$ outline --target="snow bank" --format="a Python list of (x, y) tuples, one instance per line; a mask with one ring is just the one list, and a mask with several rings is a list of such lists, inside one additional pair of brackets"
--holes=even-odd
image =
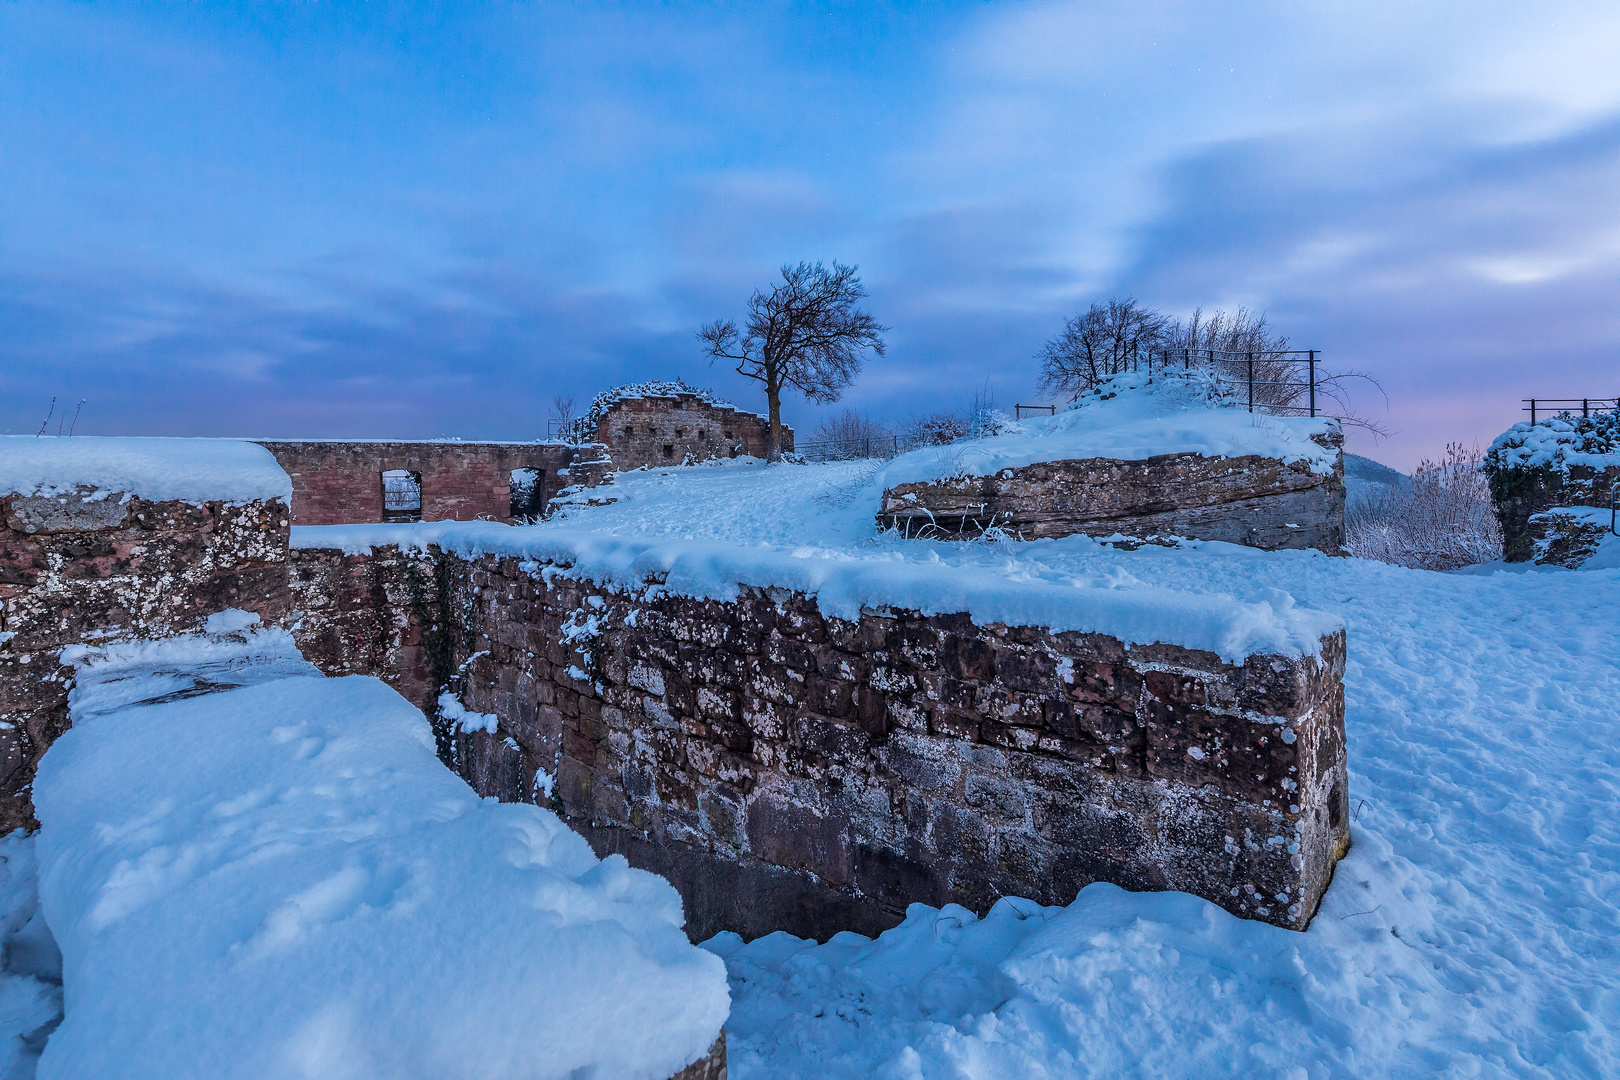
[(34, 1076), (34, 1066), (45, 1039), (61, 1017), (61, 958), (38, 907), (35, 840), (20, 829), (0, 838), (0, 954), (5, 959), (0, 971), (0, 1077), (18, 1080)]
[(0, 436), (0, 494), (50, 495), (88, 486), (109, 494), (122, 493), (154, 501), (164, 500), (245, 502), (274, 499), (291, 500), (291, 481), (267, 449), (254, 443), (223, 439)]
[(815, 596), (824, 613), (854, 621), (864, 608), (887, 606), (935, 614), (970, 612), (977, 622), (1103, 633), (1133, 643), (1163, 642), (1210, 651), (1235, 664), (1259, 652), (1296, 656), (1318, 654), (1322, 637), (1343, 627), (1337, 616), (1295, 608), (1292, 598), (1275, 590), (1246, 603), (1222, 594), (1180, 592), (1140, 581), (1116, 565), (1094, 570), (1042, 567), (1037, 561), (992, 557), (977, 563), (943, 559), (931, 549), (921, 556), (899, 552), (866, 554), (848, 548), (747, 546), (704, 540), (610, 535), (581, 529), (517, 528), (486, 522), (436, 522), (405, 525), (346, 525), (293, 527), (292, 545), (301, 549), (337, 549), (353, 555), (391, 544), (406, 550), (425, 550), (429, 544), (468, 558), (489, 554), (518, 558), (600, 584), (633, 591), (654, 587), (684, 596), (722, 600), (736, 599), (740, 585), (783, 588)]
[(1339, 453), (1314, 442), (1312, 436), (1338, 431), (1337, 421), (1323, 418), (1281, 417), (1251, 412), (1223, 401), (1214, 382), (1198, 374), (1161, 373), (1150, 380), (1146, 374), (1121, 375), (1102, 383), (1097, 390), (1055, 416), (1026, 419), (1010, 425), (1004, 434), (920, 449), (894, 458), (876, 477), (883, 489), (914, 482), (931, 482), (959, 476), (982, 476), (1039, 462), (1096, 458), (1136, 460), (1172, 453), (1195, 453), (1207, 456), (1255, 455), (1290, 462), (1305, 461), (1316, 474), (1332, 473)]
[(156, 704), (120, 708), (108, 698), (152, 700), (126, 662), (185, 670), (189, 649), (205, 664), (219, 662), (222, 643), (181, 639), (87, 659), (73, 697), (75, 724), (44, 756), (34, 791), (39, 818), (40, 899), (63, 953), (68, 1014), (39, 1061), (40, 1078), (162, 1077), (166, 1080), (288, 1077), (488, 1080), (604, 1076), (662, 1080), (705, 1053), (728, 1013), (722, 963), (685, 942), (678, 896), (668, 884), (615, 858), (598, 861), (585, 842), (546, 810), (482, 800), (437, 761), (428, 724), (418, 711), (375, 678), (282, 678), (195, 697), (159, 692)]

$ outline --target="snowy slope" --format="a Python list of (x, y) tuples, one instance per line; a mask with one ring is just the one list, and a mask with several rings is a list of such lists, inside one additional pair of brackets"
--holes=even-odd
[(1174, 453), (1196, 453), (1207, 456), (1257, 455), (1289, 462), (1304, 461), (1318, 474), (1332, 473), (1338, 455), (1310, 438), (1338, 430), (1337, 421), (1322, 418), (1273, 416), (1249, 412), (1221, 399), (1219, 388), (1202, 375), (1159, 374), (1150, 379), (1145, 373), (1114, 376), (1073, 406), (1050, 417), (1028, 418), (1013, 424), (1004, 434), (920, 449), (895, 458), (877, 474), (881, 487), (961, 476), (981, 476), (1038, 462), (1102, 458), (1133, 460)]
[(251, 1078), (539, 1080), (590, 1075), (662, 1080), (705, 1053), (727, 1014), (728, 1000), (722, 965), (684, 940), (679, 897), (663, 879), (593, 855), (587, 844), (547, 810), (480, 799), (436, 759), (428, 723), (417, 709), (375, 678), (311, 678), (283, 632), (239, 646), (248, 661), (229, 663), (230, 644), (190, 638), (85, 653), (72, 700), (75, 723), (45, 754), (35, 784), (41, 905), (62, 951), (67, 1010), (38, 1064), (41, 1078)]
[(268, 450), (253, 443), (226, 439), (0, 436), (0, 494), (17, 493), (31, 495), (71, 491), (83, 485), (109, 493), (122, 493), (155, 501), (173, 500), (242, 502), (291, 497), (291, 481)]

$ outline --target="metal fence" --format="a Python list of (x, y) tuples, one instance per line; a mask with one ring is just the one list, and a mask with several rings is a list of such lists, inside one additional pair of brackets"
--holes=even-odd
[(1521, 411), (1530, 413), (1530, 421), (1532, 425), (1538, 423), (1538, 416), (1545, 414), (1547, 419), (1567, 413), (1573, 415), (1575, 408), (1579, 407), (1581, 416), (1588, 419), (1593, 413), (1612, 412), (1620, 413), (1620, 399), (1610, 398), (1555, 399), (1538, 398), (1522, 399), (1524, 406)]
[(1204, 367), (1230, 385), (1244, 390), (1248, 411), (1253, 412), (1257, 408), (1274, 413), (1318, 415), (1319, 372), (1317, 366), (1322, 350), (1273, 350), (1253, 351), (1185, 348), (1142, 349), (1125, 357), (1110, 357), (1103, 364), (1105, 376), (1145, 370), (1150, 374), (1157, 370), (1190, 370), (1195, 367)]
[(878, 459), (886, 460), (926, 445), (945, 445), (945, 443), (931, 442), (926, 437), (915, 434), (882, 434), (844, 439), (797, 443), (793, 453), (809, 461), (828, 461)]
[(584, 417), (558, 419), (554, 418), (548, 420), (546, 442), (562, 442), (573, 445), (580, 445), (594, 441), (595, 433)]

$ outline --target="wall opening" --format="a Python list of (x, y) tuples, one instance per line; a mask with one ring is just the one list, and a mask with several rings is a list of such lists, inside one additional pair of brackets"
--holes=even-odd
[(420, 520), (422, 507), (421, 492), (421, 473), (407, 470), (386, 470), (381, 473), (383, 496), (383, 522), (410, 522)]
[(664, 444), (662, 447), (662, 455), (667, 459), (673, 459), (674, 448), (672, 444)]
[(545, 476), (544, 470), (529, 468), (513, 469), (510, 475), (510, 516), (514, 522), (527, 522), (538, 521), (542, 516), (545, 504), (544, 482)]

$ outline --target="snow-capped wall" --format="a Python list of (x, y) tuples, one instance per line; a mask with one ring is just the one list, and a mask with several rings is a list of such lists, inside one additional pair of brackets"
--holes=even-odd
[(1545, 514), (1558, 508), (1580, 507), (1609, 508), (1620, 491), (1620, 416), (1610, 413), (1584, 417), (1563, 415), (1535, 423), (1519, 422), (1494, 440), (1483, 461), (1503, 534), (1505, 558), (1509, 561), (1539, 560), (1550, 541)]
[[(555, 807), (602, 852), (619, 851), (681, 887), (693, 932), (874, 932), (898, 921), (908, 902), (959, 902), (982, 911), (1004, 893), (1066, 903), (1088, 881), (1191, 891), (1246, 917), (1305, 926), (1347, 838), (1342, 705), (1343, 633), (1336, 621), (1279, 603), (1254, 612), (1216, 598), (1042, 585), (998, 592), (959, 571), (903, 575), (885, 590), (858, 566), (812, 560), (827, 576), (816, 591), (765, 574), (767, 551), (738, 579), (723, 545), (671, 547), (582, 536), (568, 553), (551, 537), (437, 526), (426, 544), (427, 527), (389, 530), (411, 550), (388, 546), (381, 530), (300, 530), (294, 555), (300, 644), (325, 671), (369, 671), (391, 677), (434, 717), (442, 755), (483, 793)], [(1121, 637), (1063, 629), (1089, 617), (1109, 618)], [(882, 595), (926, 597), (924, 611), (884, 605)], [(1220, 649), (1173, 644), (1172, 627)], [(695, 589), (694, 573), (730, 583), (729, 588)], [(441, 687), (453, 689), (454, 717), (439, 709)], [(991, 612), (1027, 616), (1008, 625)]]
[(229, 439), (76, 437), (70, 438), (0, 436), (0, 495), (48, 496), (85, 489), (98, 493), (141, 498), (154, 502), (177, 500), (198, 504), (216, 501), (241, 503), (291, 498), (292, 482), (268, 451), (254, 443)]
[[(584, 422), (596, 441), (606, 446), (615, 470), (679, 465), (723, 458), (767, 456), (770, 443), (768, 422), (763, 417), (740, 411), (706, 391), (696, 390), (681, 383), (654, 382), (621, 387), (598, 396)], [(793, 430), (782, 427), (783, 449), (793, 449)]]
[(0, 829), (32, 822), (29, 791), (34, 765), (67, 724), (66, 697), (72, 673), (57, 660), (62, 648), (88, 642), (134, 636), (159, 637), (198, 628), (210, 615), (228, 608), (247, 609), (272, 622), (287, 608), (288, 478), (262, 446), (228, 440), (75, 438), (67, 439), (0, 439), (0, 766)]
[(893, 460), (875, 478), (884, 491), (877, 523), (906, 535), (958, 540), (992, 533), (1018, 539), (1052, 538), (1077, 534), (1139, 538), (1174, 537), (1232, 542), (1269, 550), (1315, 548), (1337, 554), (1343, 546), (1345, 492), (1337, 421), (1250, 413), (1220, 398), (1220, 388), (1200, 374), (1120, 375), (1057, 416), (1005, 424), (999, 434), (915, 451)]
[[(86, 653), (74, 697), (74, 726), (46, 754), (37, 781), (41, 905), (62, 951), (66, 1014), (38, 1062), (40, 1080), (124, 1076), (184, 1078), (346, 1077), (356, 1080), (560, 1080), (581, 1075), (664, 1080), (709, 1057), (730, 1006), (722, 962), (684, 940), (680, 899), (668, 884), (617, 859), (597, 860), (585, 842), (544, 809), (483, 800), (436, 761), (427, 723), (416, 709), (373, 678), (315, 678), (290, 645), (276, 658), (249, 640), (241, 664), (220, 663), (221, 642), (179, 639)], [(222, 681), (253, 685), (208, 693)]]

